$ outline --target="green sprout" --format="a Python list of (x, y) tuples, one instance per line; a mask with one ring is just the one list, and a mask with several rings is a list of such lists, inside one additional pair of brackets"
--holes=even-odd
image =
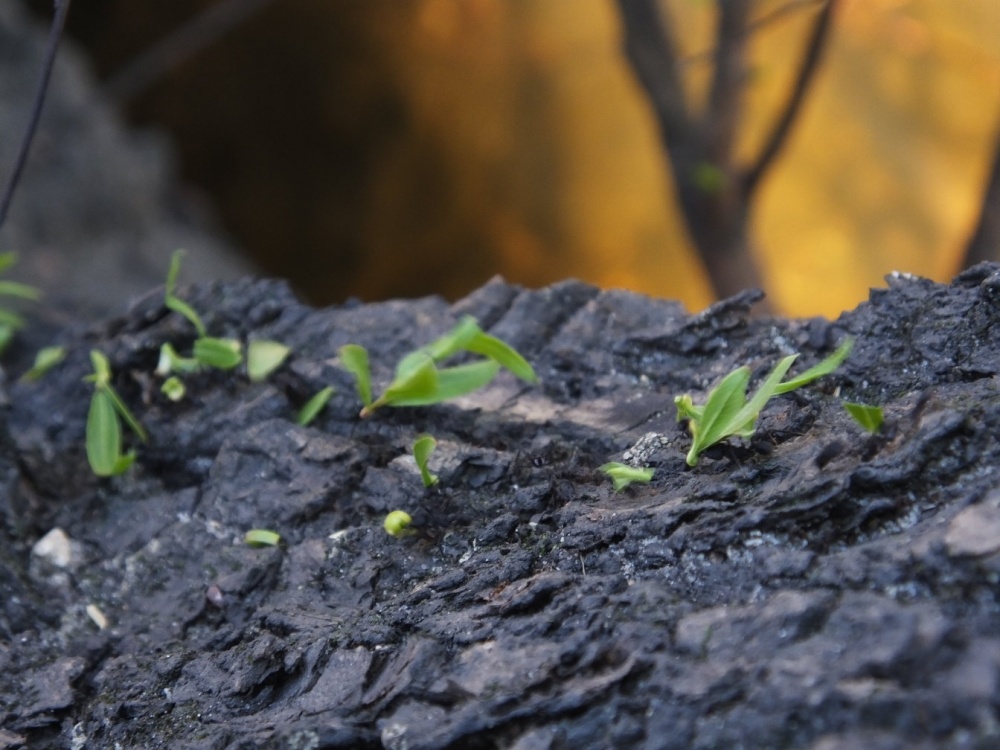
[(653, 468), (634, 467), (618, 462), (609, 462), (597, 468), (612, 479), (614, 490), (618, 492), (623, 490), (634, 482), (647, 483), (651, 481), (655, 471)]
[(37, 353), (32, 367), (20, 377), (21, 380), (27, 382), (33, 382), (38, 380), (65, 359), (65, 348), (57, 345), (40, 349)]
[(693, 442), (686, 459), (687, 465), (696, 466), (700, 453), (709, 447), (731, 436), (750, 437), (754, 434), (756, 423), (762, 409), (771, 398), (803, 386), (831, 372), (845, 360), (853, 345), (853, 340), (848, 337), (831, 356), (799, 375), (782, 383), (782, 379), (798, 355), (793, 355), (783, 358), (751, 398), (747, 401), (747, 390), (751, 370), (745, 366), (738, 368), (725, 377), (709, 394), (704, 405), (695, 405), (690, 394), (675, 397), (678, 421), (688, 419)]
[(122, 438), (121, 419), (143, 442), (147, 440), (146, 432), (112, 387), (110, 365), (105, 355), (99, 351), (91, 350), (90, 357), (95, 371), (84, 379), (95, 384), (86, 426), (86, 450), (89, 463), (95, 475), (103, 477), (120, 475), (129, 468), (135, 459), (134, 451), (122, 455)]
[(872, 434), (878, 433), (884, 421), (883, 409), (880, 407), (848, 402), (843, 406), (861, 427)]
[[(4, 350), (10, 343), (17, 331), (24, 327), (25, 323), (24, 318), (16, 312), (6, 307), (0, 307), (0, 353)], [(32, 301), (37, 301), (41, 296), (41, 292), (32, 286), (4, 279), (0, 281), (0, 297), (10, 297)], [(0, 253), (0, 273), (4, 272), (16, 263), (17, 255), (13, 252)]]
[(384, 520), (383, 526), (387, 533), (396, 538), (413, 535), (415, 532), (408, 528), (412, 522), (411, 516), (404, 511), (398, 510), (394, 510), (387, 514)]
[(413, 455), (419, 470), (424, 487), (428, 488), (439, 482), (439, 477), (429, 471), (427, 464), (430, 456), (436, 448), (437, 442), (430, 434), (423, 434), (418, 437), (413, 444), (412, 449)]
[(264, 547), (274, 547), (280, 545), (281, 537), (277, 532), (265, 529), (253, 529), (246, 532), (244, 541), (248, 546), (257, 548)]
[(170, 401), (178, 402), (184, 398), (186, 392), (186, 388), (182, 380), (174, 374), (166, 379), (161, 387), (161, 391)]
[[(355, 377), (357, 392), (364, 406), (360, 415), (365, 418), (382, 406), (422, 406), (435, 404), (470, 393), (488, 384), (503, 367), (527, 382), (537, 382), (537, 377), (531, 367), (521, 355), (501, 340), (482, 331), (475, 319), (465, 316), (452, 331), (429, 344), (403, 357), (397, 365), (394, 379), (378, 398), (373, 401), (368, 353), (363, 347), (352, 344), (341, 347), (339, 351), (342, 366)], [(437, 367), (440, 362), (462, 352), (477, 354), (486, 358), (467, 364), (443, 368)]]
[(310, 398), (298, 413), (296, 420), (297, 424), (304, 426), (309, 425), (323, 409), (336, 390), (332, 387), (325, 387)]
[[(170, 343), (164, 343), (161, 347), (156, 373), (162, 376), (195, 372), (205, 367), (226, 370), (235, 369), (243, 360), (242, 344), (238, 340), (217, 338), (208, 336), (206, 327), (198, 314), (188, 303), (176, 296), (175, 292), (183, 251), (178, 250), (172, 257), (165, 286), (164, 303), (167, 308), (182, 315), (194, 326), (198, 335), (193, 344), (190, 358), (180, 355)], [(264, 379), (280, 366), (291, 350), (281, 342), (256, 340), (249, 343), (247, 353), (247, 374), (252, 383)]]

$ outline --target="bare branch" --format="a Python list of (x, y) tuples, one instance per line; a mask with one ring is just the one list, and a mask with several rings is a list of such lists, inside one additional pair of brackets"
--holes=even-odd
[(786, 141), (789, 132), (804, 103), (805, 96), (815, 76), (831, 29), (833, 16), (838, 0), (827, 0), (826, 4), (820, 12), (811, 33), (792, 89), (783, 111), (777, 120), (756, 162), (748, 171), (745, 177), (745, 190), (748, 196), (754, 191), (766, 171), (771, 165)]
[(739, 125), (747, 76), (746, 67), (746, 47), (751, 0), (727, 0), (719, 3), (719, 16), (716, 37), (715, 68), (710, 90), (705, 125), (708, 135), (707, 149), (705, 155), (715, 167), (728, 171), (731, 161), (735, 136)]
[[(827, 2), (827, 0), (790, 0), (784, 4), (774, 9), (749, 23), (748, 29), (751, 33), (767, 27), (801, 11)], [(679, 65), (682, 69), (695, 64), (712, 62), (716, 55), (716, 48), (688, 55), (679, 60)]]
[(35, 99), (30, 118), (17, 155), (15, 163), (0, 200), (0, 228), (5, 222), (12, 199), (28, 156), (33, 138), (38, 126), (50, 78), (71, 0), (54, 0), (55, 11), (45, 52), (42, 71), (36, 92)]
[(678, 57), (671, 30), (658, 10), (655, 0), (617, 0), (625, 34), (625, 54), (652, 103), (666, 143), (687, 139), (692, 125), (687, 109), (682, 80), (677, 65)]
[(159, 42), (128, 64), (105, 84), (104, 93), (110, 100), (119, 102), (133, 97), (160, 79), (163, 75), (200, 52), (267, 5), (273, 0), (229, 0), (208, 7), (191, 21)]

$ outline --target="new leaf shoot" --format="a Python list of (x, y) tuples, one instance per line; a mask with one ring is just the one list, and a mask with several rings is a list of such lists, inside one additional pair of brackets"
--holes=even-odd
[(309, 399), (299, 412), (296, 419), (298, 425), (305, 426), (311, 423), (315, 418), (321, 412), (335, 392), (334, 388), (329, 386), (322, 389)]
[(602, 472), (612, 479), (614, 491), (620, 492), (633, 483), (648, 483), (653, 479), (655, 469), (645, 467), (634, 467), (618, 462), (611, 462), (600, 466), (598, 470)]
[(804, 373), (781, 382), (798, 355), (792, 355), (782, 359), (748, 401), (746, 395), (750, 377), (749, 367), (740, 367), (730, 373), (709, 392), (704, 405), (696, 405), (689, 393), (674, 398), (679, 421), (687, 418), (692, 439), (692, 446), (686, 458), (688, 465), (695, 466), (701, 452), (729, 437), (736, 436), (748, 438), (753, 435), (761, 411), (768, 401), (776, 395), (789, 392), (831, 372), (845, 360), (854, 341), (848, 338), (832, 355)]
[(429, 434), (419, 435), (413, 444), (412, 449), (413, 455), (420, 473), (424, 487), (428, 488), (439, 482), (439, 477), (428, 470), (428, 460), (435, 449), (437, 444), (436, 440)]
[[(518, 352), (501, 340), (484, 332), (473, 318), (466, 316), (448, 333), (427, 345), (404, 356), (396, 366), (394, 379), (378, 399), (372, 400), (371, 379), (367, 351), (358, 345), (348, 345), (340, 348), (341, 365), (354, 375), (359, 395), (364, 405), (362, 416), (367, 416), (382, 406), (423, 406), (435, 404), (473, 392), (491, 382), (501, 368), (506, 368), (519, 378), (528, 382), (537, 382), (537, 377), (530, 365)], [(462, 352), (477, 354), (485, 358), (466, 364), (449, 367), (439, 367), (440, 362)]]
[(89, 354), (95, 371), (84, 379), (94, 384), (94, 393), (91, 401), (86, 428), (86, 451), (91, 468), (98, 477), (116, 476), (126, 471), (136, 458), (134, 452), (122, 454), (122, 434), (120, 421), (124, 420), (130, 429), (144, 442), (148, 439), (145, 430), (115, 391), (111, 384), (111, 371), (109, 362), (103, 353), (94, 350)]
[(883, 409), (877, 406), (873, 406), (857, 403), (846, 402), (843, 406), (847, 411), (860, 426), (867, 431), (874, 434), (880, 430), (884, 420)]

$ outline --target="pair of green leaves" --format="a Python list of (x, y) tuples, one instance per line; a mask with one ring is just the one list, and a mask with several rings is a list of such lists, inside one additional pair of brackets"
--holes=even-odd
[(688, 419), (693, 444), (686, 458), (687, 465), (696, 466), (701, 451), (731, 436), (748, 438), (753, 435), (760, 412), (772, 397), (794, 390), (832, 372), (846, 359), (853, 345), (853, 339), (846, 339), (832, 355), (805, 372), (784, 382), (782, 380), (798, 355), (792, 355), (781, 360), (751, 398), (747, 399), (747, 389), (751, 375), (749, 367), (740, 367), (729, 374), (709, 393), (704, 405), (695, 405), (690, 394), (675, 397), (678, 421)]
[[(467, 316), (462, 319), (452, 331), (429, 344), (403, 357), (397, 365), (394, 379), (377, 399), (373, 399), (368, 352), (362, 346), (351, 344), (340, 347), (339, 352), (342, 366), (354, 376), (359, 397), (364, 405), (360, 416), (366, 417), (382, 406), (424, 406), (438, 403), (470, 393), (488, 384), (503, 367), (526, 382), (537, 382), (537, 376), (524, 358), (505, 342), (482, 331), (475, 319)], [(477, 354), (485, 358), (468, 364), (449, 367), (438, 367), (440, 362), (462, 352)]]
[[(178, 251), (173, 254), (166, 282), (164, 300), (166, 308), (183, 315), (195, 328), (199, 336), (194, 342), (191, 357), (181, 356), (169, 342), (162, 345), (156, 373), (163, 376), (171, 376), (165, 381), (162, 391), (173, 400), (180, 400), (184, 395), (184, 386), (178, 375), (195, 372), (205, 367), (226, 370), (235, 369), (243, 360), (242, 344), (238, 340), (217, 338), (208, 336), (206, 327), (197, 312), (187, 303), (174, 293), (184, 251)], [(247, 374), (252, 383), (261, 381), (280, 366), (290, 353), (290, 348), (276, 341), (254, 340), (247, 345)]]
[(120, 475), (129, 468), (135, 459), (135, 452), (122, 453), (122, 420), (144, 442), (148, 439), (145, 430), (118, 395), (111, 384), (111, 370), (106, 355), (94, 349), (89, 353), (95, 371), (84, 379), (94, 384), (94, 392), (91, 400), (86, 427), (86, 451), (89, 463), (95, 475), (103, 477)]

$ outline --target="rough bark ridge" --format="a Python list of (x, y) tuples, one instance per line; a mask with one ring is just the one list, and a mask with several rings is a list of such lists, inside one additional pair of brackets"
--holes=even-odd
[[(249, 281), (182, 291), (216, 335), (277, 338), (294, 347), (294, 359), (267, 383), (252, 384), (232, 373), (191, 377), (188, 398), (178, 405), (162, 399), (152, 373), (161, 343), (188, 344), (193, 331), (153, 293), (122, 317), (92, 329), (65, 331), (68, 360), (37, 384), (11, 383), (1, 456), (0, 747), (65, 748), (717, 748), (984, 748), (998, 745), (1000, 491), (996, 466), (1000, 452), (1000, 266), (982, 264), (945, 286), (901, 275), (837, 321), (748, 320), (749, 294), (688, 317), (677, 304), (570, 282), (532, 292), (493, 282), (451, 307), (438, 298), (311, 311), (275, 282)], [(401, 354), (441, 332), (467, 312), (520, 349), (535, 365), (543, 384), (529, 389), (506, 377), (462, 401), (432, 408), (388, 410), (362, 422), (348, 377), (333, 364), (338, 345), (366, 344), (381, 383)], [(705, 391), (732, 368), (748, 362), (759, 376), (789, 351), (803, 352), (798, 368), (813, 364), (848, 334), (858, 337), (854, 353), (837, 373), (768, 405), (753, 441), (722, 447), (691, 470), (683, 464), (688, 438), (674, 420), (673, 395)], [(89, 477), (83, 454), (87, 353), (94, 346), (109, 354), (121, 394), (141, 415), (152, 437), (131, 475), (105, 483)], [(615, 494), (596, 466), (622, 457), (657, 467), (653, 483)], [(432, 463), (441, 488), (425, 493), (407, 452), (411, 440), (425, 430), (441, 441)], [(884, 405), (888, 424), (870, 438), (843, 412), (843, 399)], [(293, 409), (327, 383), (339, 392), (313, 427), (296, 426)], [(380, 529), (386, 511), (409, 510), (422, 533), (397, 541)], [(241, 540), (252, 526), (281, 532), (282, 548), (250, 549)], [(61, 555), (32, 544), (56, 526), (69, 537)], [(109, 621), (101, 631), (87, 615), (95, 604)]]

